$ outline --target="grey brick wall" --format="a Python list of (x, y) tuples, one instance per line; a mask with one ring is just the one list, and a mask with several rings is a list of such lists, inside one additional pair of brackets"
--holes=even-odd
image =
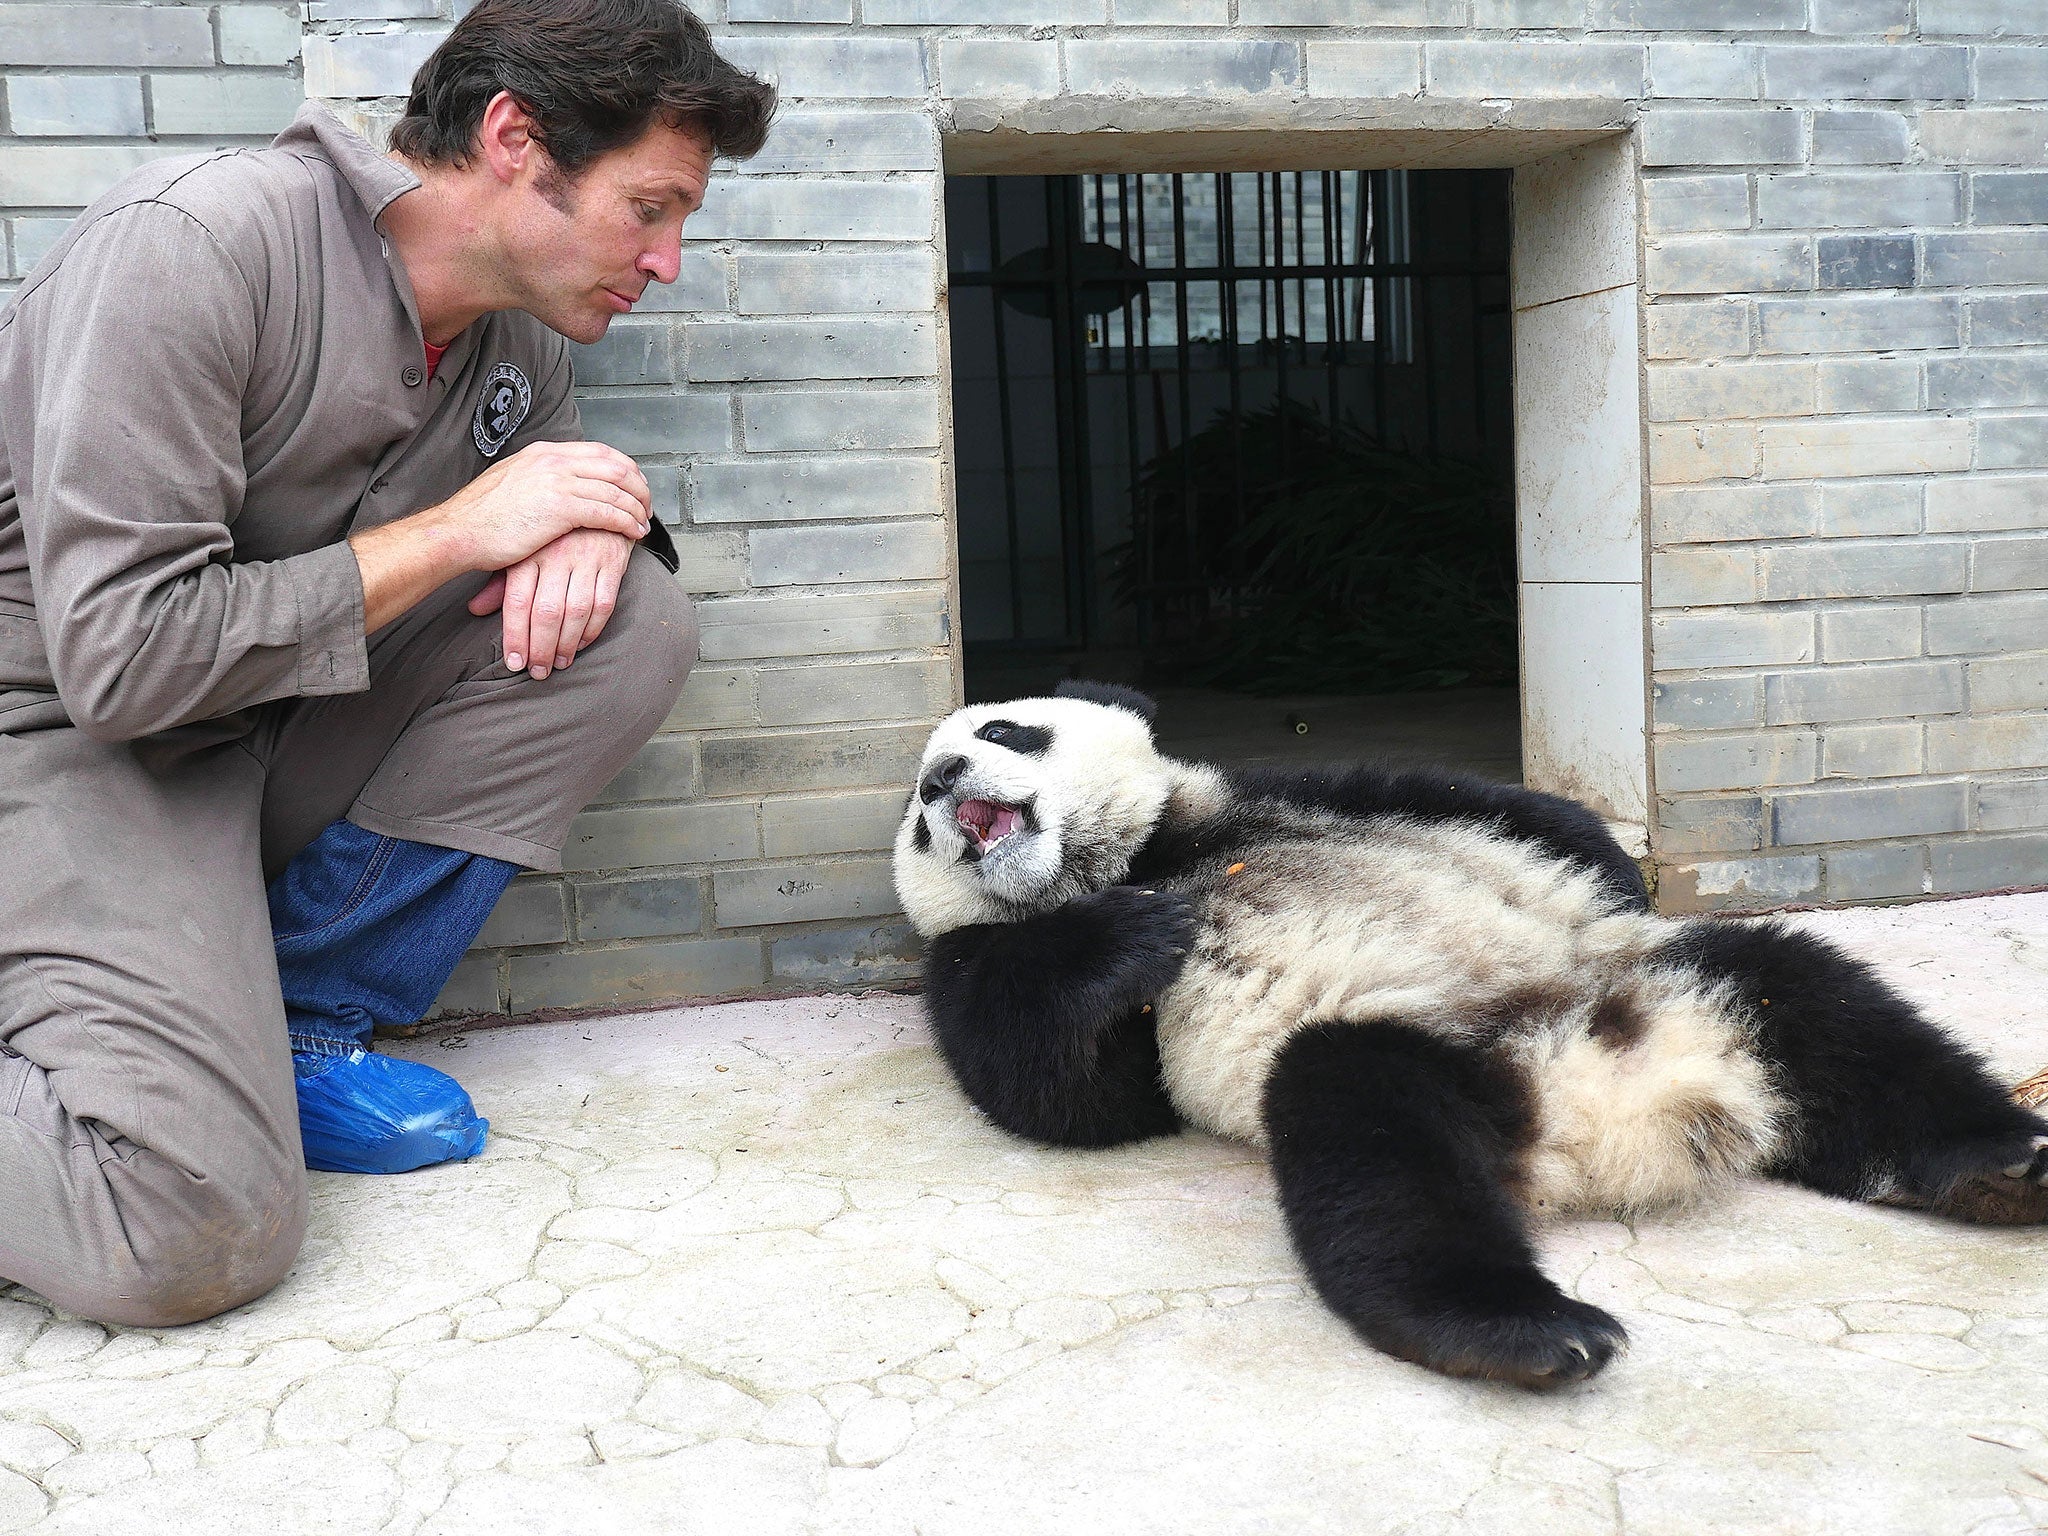
[[(908, 973), (907, 932), (888, 908), (886, 849), (905, 775), (928, 724), (958, 696), (940, 208), (941, 139), (1021, 112), (1037, 131), (1131, 125), (1260, 132), (1347, 125), (1464, 135), (1464, 163), (1521, 163), (1519, 124), (1604, 124), (1635, 139), (1637, 228), (1585, 233), (1639, 249), (1651, 844), (1666, 908), (1686, 911), (2048, 884), (2048, 232), (2048, 14), (2014, 0), (949, 0), (725, 0), (705, 13), (733, 57), (780, 80), (788, 105), (767, 153), (719, 180), (687, 239), (683, 279), (578, 362), (591, 430), (641, 456), (679, 538), (704, 622), (704, 662), (664, 732), (578, 824), (565, 877), (519, 881), (445, 1000), (450, 1007), (512, 1010), (891, 979)], [(9, 127), (39, 151), (0, 170), (0, 195), (46, 230), (51, 183), (115, 173), (146, 131), (207, 106), (205, 90), (124, 82), (249, 70), (250, 95), (187, 132), (237, 133), (292, 57), (256, 5), (140, 6), (0, 7), (0, 57), (29, 11), (101, 16), (10, 75)], [(448, 0), (314, 0), (303, 47), (307, 85), (375, 134), (449, 22)]]

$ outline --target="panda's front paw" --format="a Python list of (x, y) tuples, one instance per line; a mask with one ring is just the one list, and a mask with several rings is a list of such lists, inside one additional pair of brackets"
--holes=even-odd
[(1997, 1143), (1971, 1149), (1960, 1160), (1963, 1165), (1925, 1203), (1936, 1214), (1983, 1224), (2028, 1225), (2048, 1222), (2048, 1135), (2026, 1132)]
[(1416, 1328), (1415, 1348), (1392, 1351), (1446, 1374), (1498, 1381), (1533, 1390), (1549, 1390), (1583, 1381), (1599, 1373), (1626, 1344), (1627, 1335), (1619, 1321), (1599, 1307), (1557, 1293), (1543, 1303), (1490, 1309), (1468, 1306), (1437, 1313)]
[(1118, 981), (1125, 987), (1147, 993), (1165, 988), (1179, 974), (1194, 940), (1198, 917), (1194, 905), (1178, 892), (1155, 887), (1119, 885), (1096, 892), (1071, 904), (1118, 958)]

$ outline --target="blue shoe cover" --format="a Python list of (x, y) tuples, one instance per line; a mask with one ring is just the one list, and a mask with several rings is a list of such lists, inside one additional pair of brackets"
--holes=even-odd
[(477, 1115), (469, 1095), (453, 1078), (427, 1065), (355, 1048), (342, 1055), (294, 1051), (293, 1058), (306, 1167), (322, 1171), (382, 1174), (398, 1173), (476, 1155), (483, 1147), (489, 1123)]

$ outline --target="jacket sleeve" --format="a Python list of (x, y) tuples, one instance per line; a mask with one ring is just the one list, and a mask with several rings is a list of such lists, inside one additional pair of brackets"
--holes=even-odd
[(144, 203), (105, 215), (68, 253), (61, 268), (30, 294), (29, 370), (29, 473), (17, 488), (38, 617), (58, 693), (73, 723), (98, 740), (124, 740), (275, 699), (361, 691), (369, 685), (360, 571), (346, 542), (275, 561), (235, 563), (231, 528), (243, 504), (242, 395), (254, 364), (262, 289), (202, 225), (167, 204)]

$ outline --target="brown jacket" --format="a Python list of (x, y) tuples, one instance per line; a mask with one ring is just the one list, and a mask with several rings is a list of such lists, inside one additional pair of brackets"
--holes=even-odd
[(96, 738), (117, 742), (281, 698), (355, 692), (369, 686), (360, 575), (345, 535), (445, 500), (497, 458), (531, 442), (581, 437), (565, 340), (522, 312), (488, 314), (455, 338), (430, 382), (410, 281), (375, 221), (417, 178), (310, 103), (271, 147), (158, 161), (130, 176), (80, 217), (0, 316), (0, 732), (72, 723)]

